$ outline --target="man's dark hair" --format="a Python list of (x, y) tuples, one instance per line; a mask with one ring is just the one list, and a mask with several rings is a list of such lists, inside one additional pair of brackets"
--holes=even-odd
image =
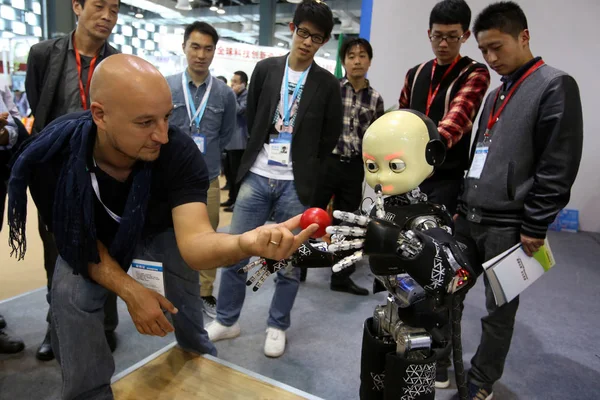
[(528, 28), (527, 18), (519, 5), (511, 1), (505, 1), (494, 3), (485, 8), (477, 17), (473, 27), (475, 37), (480, 32), (495, 29), (517, 38), (522, 31)]
[(344, 61), (347, 54), (353, 47), (357, 46), (361, 46), (367, 53), (370, 60), (372, 60), (373, 56), (373, 52), (371, 44), (366, 39), (360, 38), (348, 38), (342, 45), (339, 54), (340, 60)]
[[(86, 0), (77, 0), (77, 2), (82, 6), (80, 7), (84, 8)], [(118, 5), (120, 8), (121, 4), (121, 0), (118, 0)]]
[(463, 0), (444, 0), (437, 3), (432, 10), (430, 14), (429, 25), (429, 29), (432, 29), (433, 24), (451, 25), (456, 24), (460, 24), (465, 33), (469, 28), (471, 20), (471, 10), (467, 3)]
[(197, 32), (211, 36), (213, 40), (213, 44), (216, 46), (219, 39), (219, 35), (214, 27), (206, 22), (196, 21), (186, 27), (184, 35), (184, 45), (186, 44), (190, 36), (193, 32)]
[(228, 79), (223, 76), (222, 75), (215, 77), (220, 80), (226, 84), (228, 83), (227, 80)]
[(233, 74), (236, 75), (240, 77), (241, 83), (248, 85), (248, 75), (243, 71), (237, 71)]
[(303, 22), (309, 22), (317, 26), (325, 35), (325, 39), (329, 38), (333, 29), (334, 23), (332, 11), (322, 0), (303, 0), (296, 9), (293, 20), (294, 25), (297, 27)]

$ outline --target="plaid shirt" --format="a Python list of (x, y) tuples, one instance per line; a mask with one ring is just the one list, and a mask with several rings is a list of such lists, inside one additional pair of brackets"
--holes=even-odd
[[(450, 103), (447, 112), (439, 123), (438, 128), (439, 134), (446, 139), (447, 147), (450, 148), (460, 140), (465, 132), (471, 131), (476, 115), (476, 110), (478, 110), (490, 85), (490, 76), (487, 68), (476, 68), (469, 74), (464, 83)], [(399, 109), (410, 108), (410, 104), (411, 88), (412, 82), (409, 82), (409, 74), (407, 74), (399, 102)]]
[(343, 130), (338, 142), (332, 153), (349, 157), (358, 157), (362, 156), (362, 139), (367, 128), (378, 118), (384, 114), (384, 108), (383, 99), (381, 95), (371, 87), (367, 79), (364, 87), (356, 92), (348, 79), (344, 77), (340, 80), (342, 101), (344, 109), (343, 120)]

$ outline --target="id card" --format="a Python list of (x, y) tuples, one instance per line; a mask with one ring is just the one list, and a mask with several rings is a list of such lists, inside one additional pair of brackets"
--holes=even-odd
[(280, 135), (280, 137), (270, 139), (269, 149), (268, 156), (268, 165), (288, 166), (290, 162), (291, 146), (291, 140), (287, 138)]
[(203, 155), (206, 153), (206, 137), (204, 134), (198, 133), (193, 133), (192, 137), (195, 143), (200, 151)]
[(147, 288), (155, 291), (165, 297), (163, 273), (163, 265), (159, 262), (149, 261), (138, 259), (134, 259), (128, 272), (128, 274), (134, 278), (138, 283)]
[(473, 160), (467, 176), (469, 178), (479, 179), (485, 164), (488, 153), (489, 147), (484, 145), (478, 145), (476, 148)]

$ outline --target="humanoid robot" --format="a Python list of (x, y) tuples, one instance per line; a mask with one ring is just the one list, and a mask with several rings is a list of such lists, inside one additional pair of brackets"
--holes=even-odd
[(327, 227), (327, 232), (331, 235), (331, 244), (311, 241), (303, 244), (290, 259), (277, 261), (260, 259), (242, 268), (245, 272), (257, 266), (262, 267), (246, 282), (257, 290), (270, 274), (282, 268), (297, 267), (315, 268), (332, 266), (334, 272), (346, 268), (368, 255), (371, 270), (375, 276), (374, 292), (388, 291), (386, 304), (377, 306), (372, 317), (365, 321), (362, 347), (360, 399), (434, 400), (435, 393), (436, 362), (454, 351), (454, 364), (460, 397), (464, 399), (467, 395), (463, 369), (460, 336), (460, 321), (464, 294), (476, 279), (467, 247), (453, 236), (453, 219), (443, 206), (430, 203), (417, 187), (444, 161), (445, 149), (434, 123), (424, 115), (409, 109), (387, 113), (370, 126), (363, 138), (363, 154), (366, 181), (375, 191), (375, 201), (367, 215), (335, 211), (333, 215), (344, 225)]

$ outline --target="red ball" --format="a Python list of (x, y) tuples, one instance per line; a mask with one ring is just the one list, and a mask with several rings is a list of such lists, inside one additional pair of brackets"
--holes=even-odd
[(301, 229), (305, 229), (314, 223), (319, 224), (319, 229), (311, 236), (314, 238), (320, 238), (326, 234), (326, 228), (332, 224), (332, 220), (328, 213), (324, 210), (320, 208), (310, 208), (303, 213), (300, 222)]

